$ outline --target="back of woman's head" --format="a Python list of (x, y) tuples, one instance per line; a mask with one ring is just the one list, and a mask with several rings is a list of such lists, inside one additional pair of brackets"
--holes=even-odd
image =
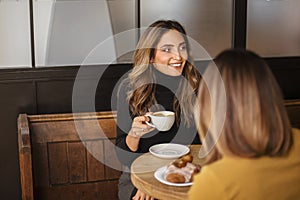
[[(210, 74), (205, 78), (207, 82), (207, 86), (203, 83), (200, 87), (198, 100), (200, 111), (199, 120), (203, 122), (200, 123), (200, 129), (203, 138), (207, 130), (214, 135), (218, 135), (218, 133), (212, 133), (215, 129), (216, 124), (214, 123), (215, 117), (210, 118), (210, 116), (218, 116), (219, 113), (210, 113), (213, 111), (218, 112), (220, 105), (225, 104), (225, 113), (223, 129), (221, 129), (217, 146), (217, 150), (223, 155), (231, 155), (243, 157), (258, 157), (263, 155), (274, 156), (280, 155), (287, 152), (292, 142), (290, 124), (283, 102), (281, 91), (275, 79), (266, 62), (256, 54), (250, 51), (242, 50), (226, 50), (221, 53), (215, 58), (214, 62), (218, 69), (220, 74), (212, 73), (213, 65), (208, 66), (206, 74)], [(222, 89), (221, 84), (224, 84), (225, 93), (224, 98), (217, 98), (211, 99), (209, 94), (210, 90), (220, 94)]]

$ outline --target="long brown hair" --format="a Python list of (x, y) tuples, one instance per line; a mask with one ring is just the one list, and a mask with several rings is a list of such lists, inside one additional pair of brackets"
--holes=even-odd
[[(209, 163), (223, 155), (227, 155), (252, 158), (262, 156), (279, 156), (286, 153), (292, 144), (291, 127), (286, 110), (284, 106), (282, 94), (278, 84), (267, 64), (263, 59), (253, 52), (245, 50), (233, 50), (222, 51), (214, 60), (214, 64), (209, 65), (203, 77), (207, 81), (206, 85), (203, 80), (200, 86), (198, 96), (198, 114), (196, 115), (199, 132), (203, 142), (205, 142), (204, 138), (209, 134), (216, 139), (218, 134), (214, 132), (214, 121), (218, 113), (211, 113), (218, 110), (220, 105), (224, 103), (226, 108), (224, 123), (217, 142), (213, 150), (207, 158), (206, 163)], [(220, 82), (223, 82), (226, 93), (223, 99), (214, 99), (210, 98), (211, 89), (218, 94), (221, 91)], [(216, 64), (219, 73), (210, 73)], [(210, 75), (206, 79), (206, 74)], [(217, 78), (221, 75), (221, 79)]]
[(129, 76), (129, 90), (127, 96), (131, 111), (134, 116), (145, 114), (151, 106), (156, 104), (155, 93), (155, 85), (150, 83), (155, 83), (155, 78), (150, 66), (151, 60), (154, 58), (157, 45), (164, 34), (171, 30), (176, 30), (181, 33), (185, 41), (188, 54), (188, 58), (183, 70), (182, 75), (185, 79), (180, 82), (178, 92), (176, 93), (177, 99), (175, 99), (173, 105), (176, 115), (177, 121), (181, 109), (183, 118), (187, 125), (194, 121), (192, 113), (195, 98), (195, 94), (198, 90), (200, 75), (193, 65), (190, 53), (190, 48), (187, 36), (185, 31), (181, 24), (176, 21), (170, 20), (159, 20), (150, 25), (143, 33), (138, 43), (134, 56), (134, 66)]

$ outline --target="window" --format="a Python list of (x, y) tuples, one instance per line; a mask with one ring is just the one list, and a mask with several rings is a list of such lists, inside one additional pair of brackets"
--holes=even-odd
[(0, 39), (1, 43), (0, 54), (0, 68), (10, 68), (31, 67), (31, 50), (30, 29), (29, 0), (20, 0), (16, 1), (2, 0), (0, 3)]
[[(80, 1), (75, 0), (65, 1), (34, 1), (34, 23), (35, 31), (36, 67), (53, 66), (91, 64), (106, 64), (118, 62), (131, 62), (131, 58), (125, 56), (123, 49), (135, 48), (136, 42), (135, 34), (131, 32), (126, 35), (126, 39), (120, 37), (121, 32), (135, 28), (135, 1), (131, 0), (119, 1), (121, 0), (111, 1), (102, 0)], [(119, 12), (125, 8), (126, 12)]]
[(300, 27), (299, 23), (300, 15), (300, 1), (296, 0), (252, 0), (248, 2), (247, 41), (247, 48), (255, 51), (262, 56), (268, 57), (291, 56), (300, 56)]
[[(158, 19), (174, 19), (180, 22), (185, 27), (187, 34), (192, 40), (192, 48), (194, 43), (193, 55), (196, 60), (200, 60), (215, 56), (224, 49), (232, 47), (232, 30), (233, 4), (232, 0), (156, 0), (141, 0), (141, 26), (147, 26), (154, 21)], [(201, 48), (197, 48), (199, 45), (203, 47), (205, 52)], [(205, 53), (207, 50), (208, 54)]]

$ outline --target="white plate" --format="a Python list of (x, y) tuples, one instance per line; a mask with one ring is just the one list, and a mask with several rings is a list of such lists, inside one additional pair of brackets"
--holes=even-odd
[(162, 167), (156, 170), (154, 174), (154, 177), (159, 181), (162, 183), (167, 184), (165, 185), (176, 186), (188, 186), (192, 185), (192, 182), (184, 183), (173, 183), (166, 180), (165, 181), (164, 175), (167, 168), (167, 166), (163, 166), (165, 167)]
[(171, 143), (165, 143), (163, 144), (158, 144), (151, 147), (150, 146), (149, 152), (155, 156), (162, 158), (166, 158), (170, 159), (174, 158), (178, 158), (190, 152), (190, 148), (184, 145)]

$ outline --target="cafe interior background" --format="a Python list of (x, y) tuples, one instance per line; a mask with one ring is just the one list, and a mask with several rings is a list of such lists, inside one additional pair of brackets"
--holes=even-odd
[[(190, 37), (202, 45), (210, 57), (214, 57), (217, 53), (227, 48), (234, 47), (247, 48), (256, 52), (266, 59), (275, 75), (283, 92), (285, 100), (300, 99), (300, 1), (296, 0), (150, 0), (18, 0), (0, 0), (0, 104), (1, 108), (0, 117), (0, 172), (1, 176), (0, 185), (0, 193), (1, 199), (21, 199), (17, 135), (17, 118), (20, 113), (35, 114), (66, 113), (72, 113), (72, 93), (78, 70), (83, 66), (100, 69), (101, 75), (95, 96), (95, 107), (91, 110), (83, 108), (80, 112), (112, 110), (111, 103), (113, 97), (113, 91), (118, 81), (131, 67), (131, 60), (132, 52), (144, 27), (158, 19), (174, 19), (182, 23)], [(194, 53), (197, 67), (202, 68), (209, 57)], [(84, 91), (81, 92), (81, 102), (86, 101)], [(125, 32), (126, 38), (112, 36), (121, 35)], [(83, 79), (89, 80), (91, 76), (87, 75)]]

